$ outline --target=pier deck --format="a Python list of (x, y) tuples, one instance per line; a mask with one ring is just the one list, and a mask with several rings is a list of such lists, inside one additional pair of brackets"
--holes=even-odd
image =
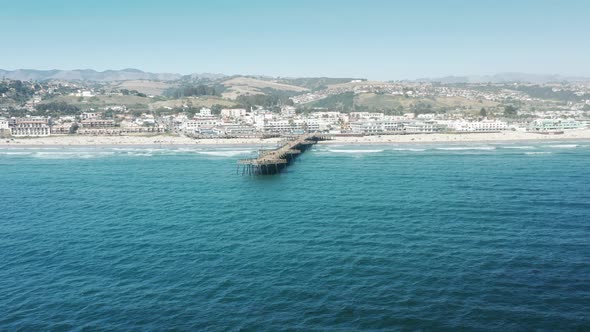
[(267, 175), (278, 174), (283, 169), (290, 165), (294, 159), (319, 141), (332, 139), (329, 135), (313, 134), (305, 134), (282, 141), (279, 148), (271, 150), (260, 150), (258, 158), (244, 159), (238, 161), (237, 173), (239, 173), (241, 168), (242, 175)]

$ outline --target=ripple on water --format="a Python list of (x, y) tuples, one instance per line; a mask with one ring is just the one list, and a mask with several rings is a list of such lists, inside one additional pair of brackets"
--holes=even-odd
[[(281, 176), (260, 178), (235, 175), (235, 160), (255, 149), (125, 150), (44, 151), (26, 150), (31, 154), (1, 156), (0, 200), (5, 208), (0, 213), (0, 330), (102, 329), (107, 330), (316, 330), (574, 330), (588, 327), (587, 299), (590, 271), (587, 223), (590, 197), (589, 149), (560, 150), (532, 144), (536, 150), (512, 151), (499, 146), (494, 150), (434, 150), (442, 146), (375, 146), (319, 147), (304, 154)], [(61, 153), (62, 158), (38, 158), (38, 152)], [(546, 158), (527, 157), (541, 153), (552, 155)], [(470, 149), (488, 147), (474, 144)]]

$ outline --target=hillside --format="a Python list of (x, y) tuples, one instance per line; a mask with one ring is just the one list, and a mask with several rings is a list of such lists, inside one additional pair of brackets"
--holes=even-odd
[(343, 111), (374, 111), (407, 112), (427, 110), (438, 111), (449, 110), (459, 108), (478, 110), (483, 107), (487, 108), (497, 106), (497, 103), (488, 101), (479, 101), (468, 99), (461, 97), (426, 97), (416, 98), (383, 94), (367, 93), (354, 94), (352, 91), (340, 94), (332, 95), (320, 100), (303, 105), (304, 108), (324, 108)]
[(319, 77), (306, 77), (302, 78), (280, 78), (276, 80), (279, 83), (298, 86), (312, 90), (312, 91), (324, 89), (330, 85), (346, 83), (350, 82), (354, 80), (360, 80), (353, 78), (341, 78)]
[(355, 105), (372, 109), (396, 109), (401, 106), (405, 109), (410, 109), (420, 104), (423, 105), (430, 105), (433, 109), (452, 108), (462, 107), (469, 108), (493, 107), (497, 105), (497, 103), (488, 101), (483, 101), (481, 102), (460, 97), (441, 97), (415, 98), (400, 96), (384, 95), (369, 93), (359, 94), (354, 99)]
[(59, 103), (63, 102), (84, 109), (94, 108), (95, 109), (108, 106), (115, 106), (122, 105), (126, 106), (130, 109), (148, 109), (148, 105), (153, 102), (153, 98), (134, 96), (128, 95), (130, 96), (100, 96), (90, 97), (60, 96), (48, 99), (42, 101), (41, 104), (55, 103)]
[(245, 95), (254, 95), (265, 94), (264, 89), (269, 89), (281, 91), (299, 92), (302, 93), (309, 91), (309, 89), (303, 87), (280, 83), (275, 81), (258, 79), (247, 77), (236, 77), (220, 82), (228, 89), (221, 95), (225, 98), (235, 100), (238, 96)]
[(139, 80), (128, 80), (126, 81), (122, 81), (114, 82), (110, 87), (117, 89), (122, 89), (135, 90), (144, 94), (158, 96), (163, 95), (164, 92), (169, 89), (177, 86), (177, 84), (172, 82), (166, 81)]
[(237, 103), (217, 97), (211, 96), (203, 96), (199, 97), (194, 97), (188, 98), (174, 99), (162, 101), (158, 101), (150, 104), (151, 109), (170, 108), (181, 108), (185, 106), (194, 108), (207, 107), (209, 108), (215, 105), (219, 105), (225, 107), (234, 107), (238, 105)]

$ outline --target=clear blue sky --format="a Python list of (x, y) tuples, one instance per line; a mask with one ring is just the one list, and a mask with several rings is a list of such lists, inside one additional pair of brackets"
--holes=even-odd
[(491, 74), (510, 71), (590, 76), (590, 1), (491, 1), (461, 1), (295, 0), (291, 1), (265, 0), (150, 1), (122, 0), (78, 1), (60, 0), (18, 1), (0, 0), (0, 68), (69, 69), (89, 68), (98, 70), (136, 68), (148, 71), (181, 73), (208, 72), (231, 74), (260, 74), (278, 76), (312, 76), (365, 77), (373, 79), (394, 79), (471, 74)]

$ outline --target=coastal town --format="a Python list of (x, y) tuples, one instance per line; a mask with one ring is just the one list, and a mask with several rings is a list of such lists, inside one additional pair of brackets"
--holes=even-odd
[[(559, 134), (565, 131), (588, 129), (590, 122), (590, 88), (588, 84), (555, 83), (542, 85), (506, 84), (446, 84), (426, 82), (372, 82), (364, 80), (353, 80), (313, 91), (303, 91), (270, 105), (242, 104), (198, 106), (204, 95), (193, 95), (178, 99), (178, 103), (168, 106), (162, 102), (173, 98), (160, 95), (149, 95), (140, 91), (118, 88), (106, 88), (102, 85), (56, 80), (41, 82), (3, 79), (0, 88), (0, 136), (8, 142), (12, 139), (54, 136), (145, 136), (168, 135), (202, 140), (225, 138), (268, 138), (307, 133), (322, 133), (345, 137), (352, 136), (397, 135), (446, 133), (477, 133), (520, 132)], [(384, 104), (369, 108), (355, 101), (368, 97), (404, 101), (397, 106)], [(349, 94), (356, 98), (349, 109), (337, 102), (326, 106), (314, 104), (320, 101)], [(148, 100), (148, 104), (129, 104), (129, 98)], [(434, 102), (461, 100), (455, 107), (450, 103), (442, 107)], [(539, 97), (541, 91), (548, 97)]]

